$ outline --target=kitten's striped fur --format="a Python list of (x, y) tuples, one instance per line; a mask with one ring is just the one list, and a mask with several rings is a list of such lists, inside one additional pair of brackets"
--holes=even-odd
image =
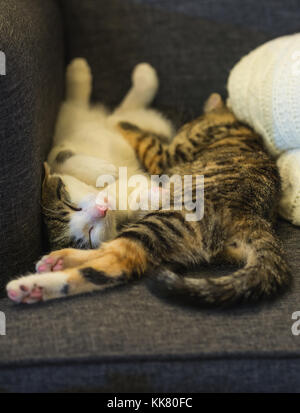
[[(145, 169), (151, 174), (205, 175), (205, 198), (204, 217), (201, 221), (190, 222), (185, 219), (186, 211), (159, 211), (150, 213), (142, 219), (121, 232), (117, 239), (107, 243), (100, 250), (82, 251), (69, 249), (54, 252), (50, 256), (49, 271), (59, 259), (63, 262), (64, 271), (57, 272), (65, 279), (60, 292), (53, 292), (42, 285), (44, 299), (73, 294), (99, 289), (106, 283), (122, 281), (155, 270), (159, 281), (165, 283), (169, 289), (197, 297), (204, 303), (219, 305), (245, 299), (254, 299), (275, 294), (290, 283), (290, 271), (284, 257), (281, 243), (272, 229), (280, 190), (280, 180), (275, 164), (263, 149), (261, 138), (245, 125), (239, 122), (223, 104), (218, 95), (212, 95), (206, 105), (204, 115), (184, 126), (169, 146), (162, 145), (160, 137), (126, 123), (120, 124), (120, 131), (132, 146)], [(221, 261), (243, 264), (242, 268), (230, 275), (219, 278), (186, 278), (173, 272), (169, 269), (178, 266), (189, 268), (197, 264)]]

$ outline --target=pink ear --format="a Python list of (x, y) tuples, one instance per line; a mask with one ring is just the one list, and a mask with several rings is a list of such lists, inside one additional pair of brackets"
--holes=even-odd
[(216, 93), (212, 93), (206, 102), (204, 106), (204, 111), (205, 113), (210, 112), (214, 110), (221, 109), (224, 105), (224, 104), (220, 95)]

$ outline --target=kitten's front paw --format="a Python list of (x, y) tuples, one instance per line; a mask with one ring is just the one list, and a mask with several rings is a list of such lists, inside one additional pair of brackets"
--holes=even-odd
[(36, 265), (36, 272), (39, 273), (51, 272), (63, 270), (64, 267), (63, 262), (64, 264), (63, 258), (59, 257), (61, 256), (53, 253), (51, 255), (47, 255), (41, 258), (41, 259)]
[[(97, 257), (97, 251), (82, 250), (70, 248), (59, 250), (51, 252), (50, 254), (43, 257), (36, 265), (36, 270), (38, 274), (48, 273), (55, 272), (78, 266), (84, 263), (89, 260)], [(96, 255), (96, 257), (93, 256)]]
[(158, 77), (156, 71), (150, 64), (146, 63), (141, 63), (136, 66), (133, 72), (132, 79), (134, 86), (138, 88), (139, 89), (152, 89), (156, 90), (158, 88), (159, 80), (158, 82)]
[(21, 279), (12, 281), (8, 284), (6, 288), (8, 297), (13, 301), (17, 303), (27, 303), (29, 304), (38, 302), (43, 300), (43, 289), (31, 280), (29, 283), (30, 277), (29, 275), (27, 282), (25, 277)]
[[(58, 250), (52, 252), (48, 255), (43, 256), (40, 261), (36, 265), (36, 272), (40, 274), (40, 273), (53, 272), (60, 271), (69, 267), (73, 266), (72, 259), (72, 253), (74, 256), (77, 252), (77, 250), (68, 248), (66, 249)], [(78, 263), (75, 261), (74, 266)]]

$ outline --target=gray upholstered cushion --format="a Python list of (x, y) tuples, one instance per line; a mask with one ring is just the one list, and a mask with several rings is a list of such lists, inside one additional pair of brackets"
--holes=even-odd
[(7, 67), (7, 76), (0, 76), (0, 245), (0, 291), (10, 276), (26, 272), (41, 253), (42, 245), (40, 201), (42, 166), (51, 141), (57, 110), (62, 97), (63, 87), (63, 42), (61, 16), (55, 1), (17, 0), (1, 1), (0, 26), (0, 50), (6, 53)]
[[(280, 221), (279, 232), (284, 241), (293, 270), (295, 282), (290, 293), (271, 302), (224, 311), (202, 310), (176, 304), (154, 295), (144, 281), (103, 294), (98, 293), (30, 307), (15, 306), (6, 299), (0, 300), (0, 311), (5, 311), (7, 319), (7, 337), (0, 337), (0, 390), (13, 391), (95, 390), (102, 391), (300, 391), (300, 336), (292, 336), (291, 329), (293, 312), (299, 310), (300, 286), (300, 230)], [(300, 30), (300, 11), (297, 0), (280, 1), (256, 0), (201, 0), (61, 0), (64, 10), (68, 51), (68, 59), (80, 55), (88, 58), (95, 73), (95, 98), (116, 105), (128, 87), (130, 70), (138, 61), (149, 61), (157, 67), (161, 78), (161, 90), (157, 102), (160, 107), (173, 113), (178, 122), (199, 113), (205, 97), (213, 90), (225, 93), (226, 78), (231, 67), (244, 53), (269, 38)], [(33, 220), (26, 215), (26, 223), (36, 231)], [(35, 178), (34, 182), (36, 197), (40, 180)], [(210, 274), (219, 274), (223, 270), (212, 268)]]
[[(176, 304), (157, 296), (148, 287), (148, 282), (140, 282), (106, 293), (99, 293), (33, 306), (15, 306), (6, 299), (0, 300), (0, 309), (7, 314), (7, 337), (0, 337), (0, 389), (23, 391), (83, 390), (114, 391), (196, 391), (300, 391), (300, 336), (292, 336), (292, 312), (299, 311), (300, 291), (300, 230), (280, 221), (279, 233), (285, 244), (294, 274), (294, 283), (292, 291), (272, 302), (222, 311), (197, 309)], [(218, 274), (229, 269), (202, 269), (201, 273)]]

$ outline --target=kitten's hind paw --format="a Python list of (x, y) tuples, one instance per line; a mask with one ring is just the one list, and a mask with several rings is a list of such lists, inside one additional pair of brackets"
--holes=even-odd
[(90, 97), (92, 89), (92, 73), (87, 61), (81, 58), (75, 58), (69, 65), (67, 69), (66, 78), (66, 91), (67, 101), (74, 102), (78, 104), (88, 104)]
[(58, 272), (54, 274), (32, 275), (19, 278), (19, 279), (9, 282), (6, 288), (8, 297), (16, 303), (21, 303), (32, 304), (54, 298), (66, 296), (68, 292), (67, 274), (63, 272)]
[(133, 72), (132, 77), (132, 81), (134, 86), (139, 90), (146, 90), (150, 89), (151, 90), (156, 91), (159, 85), (159, 82), (158, 77), (156, 71), (150, 64), (146, 63), (141, 63), (136, 66)]
[(91, 81), (91, 76), (92, 78), (90, 66), (86, 60), (87, 59), (81, 58), (76, 58), (71, 61), (67, 68), (67, 76), (68, 80), (80, 82), (85, 81)]
[(13, 301), (17, 303), (25, 303), (32, 304), (43, 300), (43, 292), (42, 288), (37, 286), (37, 285), (32, 284), (31, 289), (28, 285), (24, 284), (18, 284), (16, 279), (16, 281), (15, 281), (10, 282), (7, 286), (7, 294), (9, 298)]

